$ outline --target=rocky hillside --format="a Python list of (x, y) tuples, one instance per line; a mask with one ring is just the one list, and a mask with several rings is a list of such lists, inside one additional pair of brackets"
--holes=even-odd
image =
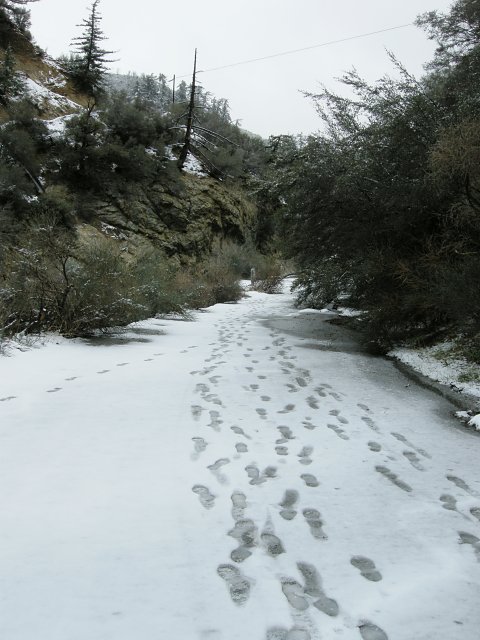
[[(207, 254), (216, 238), (230, 238), (241, 242), (255, 225), (256, 207), (238, 186), (211, 178), (192, 156), (181, 174), (175, 168), (176, 157), (169, 146), (166, 150), (167, 155), (159, 161), (171, 166), (172, 180), (165, 179), (153, 184), (129, 184), (127, 189), (115, 190), (106, 187), (102, 194), (89, 195), (87, 220), (81, 215), (82, 206), (74, 205), (73, 210), (78, 228), (88, 235), (98, 233), (126, 242), (131, 250), (150, 244), (165, 251), (169, 256), (188, 257)], [(8, 38), (0, 49), (0, 60), (5, 57), (6, 46), (10, 46), (14, 55), (16, 71), (25, 89), (22, 96), (35, 106), (36, 114), (47, 126), (54, 141), (65, 135), (65, 126), (73, 114), (81, 114), (89, 102), (87, 97), (78, 91), (62, 67), (19, 31), (8, 31)], [(68, 200), (75, 203), (82, 199), (82, 194), (67, 185)], [(11, 117), (4, 105), (0, 110), (0, 119), (6, 122)], [(46, 193), (58, 187), (47, 179), (44, 183)], [(96, 115), (102, 120), (101, 108)]]
[[(4, 59), (6, 47), (10, 46), (13, 52), (16, 69), (25, 86), (26, 94), (38, 110), (39, 116), (44, 119), (49, 119), (76, 112), (82, 107), (86, 105), (86, 97), (74, 89), (73, 84), (57, 62), (48, 56), (44, 51), (34, 44), (22, 32), (10, 29), (0, 49), (0, 59)], [(5, 107), (0, 107), (0, 118), (5, 121), (8, 117)]]
[(209, 252), (215, 238), (228, 238), (242, 243), (250, 230), (254, 227), (256, 219), (256, 206), (240, 190), (207, 176), (186, 172), (174, 186), (155, 185), (150, 191), (139, 189), (127, 197), (112, 198), (108, 201), (98, 201), (96, 218), (89, 224), (109, 236), (118, 238), (133, 248), (150, 243), (164, 250), (167, 255), (181, 257), (200, 256)]

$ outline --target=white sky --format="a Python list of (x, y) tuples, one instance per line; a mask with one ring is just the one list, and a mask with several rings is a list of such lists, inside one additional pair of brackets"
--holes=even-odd
[[(412, 22), (419, 13), (435, 9), (446, 11), (452, 3), (448, 0), (246, 0), (240, 3), (223, 0), (183, 0), (179, 2), (159, 2), (155, 0), (136, 0), (132, 2), (117, 0), (101, 0), (102, 29), (108, 37), (106, 48), (118, 51), (113, 71), (174, 75), (191, 74), (194, 48), (198, 48), (200, 70), (357, 35)], [(319, 128), (320, 123), (311, 103), (298, 90), (317, 91), (320, 82), (335, 89), (335, 78), (354, 66), (367, 80), (375, 80), (391, 70), (385, 48), (391, 49), (412, 73), (421, 74), (423, 64), (432, 57), (434, 46), (418, 28), (407, 28), (265, 61), (203, 74), (201, 79), (206, 90), (229, 100), (233, 118), (240, 119), (243, 127), (265, 136), (282, 133), (308, 133)], [(38, 44), (54, 56), (67, 52), (71, 41), (80, 31), (76, 26), (88, 14), (89, 0), (42, 0), (31, 5), (33, 34)]]

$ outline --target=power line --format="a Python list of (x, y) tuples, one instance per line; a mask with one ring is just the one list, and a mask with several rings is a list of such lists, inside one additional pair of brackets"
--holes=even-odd
[[(400, 25), (375, 31), (356, 35), (340, 39), (329, 41), (305, 47), (286, 51), (241, 61), (225, 65), (210, 68), (198, 71), (198, 73), (206, 73), (225, 69), (267, 60), (275, 58), (294, 54), (314, 49), (328, 46), (371, 36), (395, 30), (406, 28), (415, 25), (412, 23), (408, 23), (406, 24)], [(190, 77), (192, 73), (179, 76), (176, 78), (181, 78)]]

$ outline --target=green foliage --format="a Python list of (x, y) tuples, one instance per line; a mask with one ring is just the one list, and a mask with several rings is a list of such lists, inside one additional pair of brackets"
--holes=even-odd
[(0, 67), (0, 104), (5, 106), (9, 104), (10, 100), (20, 94), (23, 86), (21, 81), (15, 69), (15, 60), (11, 46), (9, 44), (5, 51), (4, 57)]
[(73, 79), (79, 90), (94, 98), (98, 98), (104, 90), (108, 68), (108, 64), (113, 61), (108, 58), (113, 52), (102, 48), (101, 43), (106, 39), (100, 27), (101, 17), (98, 8), (100, 0), (93, 0), (88, 17), (84, 19), (79, 27), (83, 27), (83, 34), (72, 41), (75, 47), (74, 54), (69, 63), (69, 70)]
[(40, 223), (32, 224), (9, 250), (3, 259), (0, 292), (0, 325), (4, 333), (29, 332), (48, 329), (60, 331), (65, 335), (84, 335), (116, 326), (120, 326), (161, 313), (185, 313), (185, 295), (175, 287), (176, 271), (162, 254), (153, 250), (133, 258), (127, 258), (114, 240), (100, 238), (86, 244), (78, 242), (75, 236), (48, 216)]
[(89, 193), (117, 195), (127, 189), (131, 183), (149, 184), (154, 177), (161, 163), (157, 153), (148, 153), (146, 146), (155, 143), (157, 147), (162, 147), (160, 124), (141, 111), (127, 105), (124, 109), (117, 111), (109, 106), (102, 115), (102, 119), (92, 110), (87, 109), (81, 115), (72, 117), (67, 123), (64, 136), (57, 144), (56, 151), (60, 166), (53, 162), (52, 169), (56, 174), (56, 179), (65, 182), (72, 188), (81, 194)]
[(30, 39), (31, 35), (28, 30), (30, 26), (30, 12), (25, 6), (39, 0), (0, 0), (0, 38), (4, 43), (8, 43), (10, 36), (9, 32), (13, 29), (21, 32)]
[(129, 101), (126, 94), (122, 92), (110, 94), (102, 108), (102, 119), (109, 128), (109, 137), (128, 147), (143, 145), (143, 147), (154, 147), (161, 150), (163, 146), (163, 136), (165, 132), (165, 125), (161, 116), (149, 104), (139, 100)]
[(385, 346), (408, 335), (428, 335), (446, 323), (453, 323), (472, 334), (478, 333), (479, 299), (476, 284), (480, 275), (479, 256), (480, 171), (478, 162), (480, 77), (477, 72), (480, 51), (479, 0), (458, 0), (446, 16), (433, 12), (418, 20), (440, 44), (428, 76), (418, 82), (391, 56), (396, 78), (385, 77), (371, 86), (354, 71), (345, 74), (341, 81), (354, 92), (351, 99), (325, 90), (311, 97), (325, 126), (325, 132), (302, 140), (284, 138), (272, 141), (272, 176), (267, 194), (282, 204), (277, 208), (287, 255), (294, 257), (301, 268), (299, 286), (301, 302), (319, 306), (338, 299), (367, 312), (363, 317), (371, 339)]

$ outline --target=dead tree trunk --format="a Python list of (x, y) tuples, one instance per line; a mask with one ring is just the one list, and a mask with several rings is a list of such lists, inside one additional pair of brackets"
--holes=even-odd
[(178, 159), (178, 168), (182, 171), (190, 148), (191, 140), (191, 136), (193, 128), (195, 107), (196, 77), (197, 48), (195, 50), (194, 65), (192, 81), (186, 127), (184, 143)]

